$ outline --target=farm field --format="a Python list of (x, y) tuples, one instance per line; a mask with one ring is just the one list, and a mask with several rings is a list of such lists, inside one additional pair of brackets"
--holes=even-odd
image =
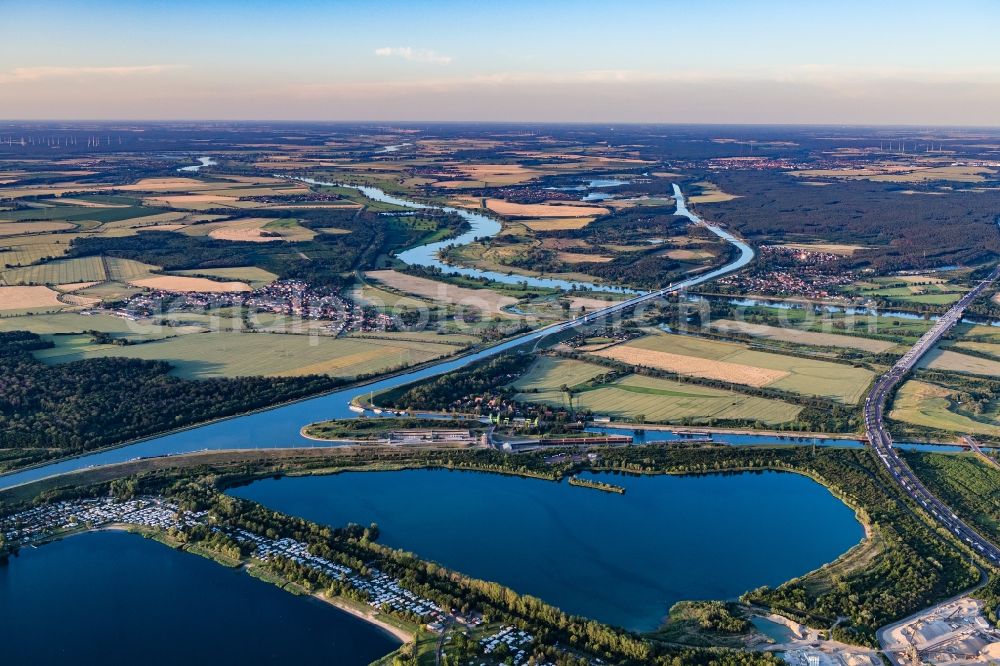
[(19, 311), (36, 310), (49, 311), (62, 309), (69, 306), (58, 300), (59, 293), (44, 286), (0, 286), (0, 311)]
[(67, 222), (53, 221), (40, 221), (36, 222), (0, 222), (0, 237), (20, 235), (21, 234), (33, 234), (74, 229), (75, 225)]
[(966, 434), (976, 434), (1000, 437), (1000, 422), (993, 416), (986, 414), (974, 417), (956, 411), (956, 397), (954, 392), (939, 385), (910, 379), (899, 389), (893, 402), (889, 417), (903, 423)]
[(700, 188), (700, 192), (689, 196), (688, 199), (691, 203), (698, 204), (716, 203), (729, 201), (739, 198), (739, 196), (730, 194), (722, 191), (716, 184), (705, 181), (694, 183), (695, 187)]
[(77, 233), (57, 233), (55, 234), (37, 234), (14, 237), (5, 237), (0, 245), (0, 269), (27, 266), (42, 259), (60, 257), (68, 252), (72, 240), (82, 235)]
[(723, 319), (712, 321), (712, 328), (725, 332), (742, 333), (761, 338), (805, 345), (859, 349), (876, 353), (882, 352), (897, 346), (895, 342), (844, 335), (749, 323)]
[[(949, 345), (949, 349), (954, 349), (958, 351), (967, 350), (976, 352), (994, 357), (1000, 360), (1000, 342), (987, 342), (976, 340), (960, 340)], [(991, 336), (987, 339), (997, 340), (996, 337)], [(973, 331), (970, 336), (977, 335)]]
[(433, 307), (432, 303), (426, 300), (400, 294), (366, 284), (356, 284), (350, 294), (351, 298), (357, 302), (366, 305), (372, 305), (378, 308), (390, 308), (403, 307), (408, 308)]
[(862, 179), (874, 181), (904, 183), (924, 183), (938, 180), (971, 183), (984, 181), (986, 175), (994, 175), (994, 171), (986, 167), (970, 166), (929, 166), (910, 169), (895, 168), (877, 169), (811, 169), (797, 171), (794, 175), (806, 177), (828, 177), (850, 179)]
[(541, 232), (551, 231), (574, 230), (581, 229), (585, 227), (595, 219), (595, 217), (567, 217), (553, 218), (533, 218), (519, 219), (518, 223), (527, 226), (530, 230)]
[(201, 277), (194, 277), (171, 275), (164, 275), (144, 278), (136, 280), (130, 280), (130, 284), (144, 288), (173, 292), (251, 292), (251, 287), (243, 282), (222, 282)]
[(25, 330), (42, 335), (80, 333), (87, 331), (126, 335), (130, 337), (149, 338), (161, 338), (176, 334), (182, 330), (159, 325), (147, 320), (133, 321), (106, 314), (84, 315), (73, 312), (31, 315), (0, 318), (0, 331)]
[(916, 304), (945, 305), (958, 300), (968, 289), (964, 286), (951, 283), (937, 276), (919, 275), (909, 275), (878, 278), (856, 282), (844, 290), (850, 293), (868, 297), (875, 297)]
[(948, 350), (935, 348), (928, 353), (920, 363), (920, 367), (932, 369), (967, 373), (992, 377), (1000, 376), (1000, 360), (992, 360)]
[(384, 371), (404, 365), (411, 365), (454, 353), (453, 345), (416, 342), (369, 340), (286, 334), (207, 332), (170, 338), (162, 341), (126, 346), (99, 345), (69, 346), (37, 352), (36, 357), (48, 363), (59, 363), (88, 358), (113, 356), (167, 361), (175, 366), (174, 374), (187, 378), (229, 377), (257, 375), (272, 376), (294, 376), (310, 374), (321, 374), (349, 378), (362, 374)]
[(799, 250), (819, 252), (824, 252), (844, 256), (849, 256), (860, 250), (866, 249), (866, 246), (858, 245), (840, 244), (816, 242), (817, 243), (783, 243), (775, 247)]
[(538, 356), (528, 371), (511, 384), (516, 390), (527, 392), (535, 390), (544, 391), (558, 390), (560, 386), (565, 385), (572, 388), (608, 372), (607, 368), (598, 365), (577, 360), (556, 358), (548, 356)]
[(602, 255), (563, 251), (556, 253), (556, 258), (565, 263), (588, 263), (592, 262), (603, 263), (612, 261), (614, 257), (604, 256)]
[(255, 289), (265, 286), (273, 282), (279, 277), (275, 274), (260, 268), (252, 266), (241, 267), (206, 269), (198, 269), (175, 271), (171, 274), (192, 277), (205, 277), (228, 281), (243, 282)]
[(453, 332), (439, 332), (435, 330), (423, 330), (421, 331), (389, 331), (367, 332), (352, 332), (346, 337), (357, 339), (374, 339), (394, 341), (406, 341), (429, 342), (437, 344), (448, 344), (462, 347), (480, 342), (481, 338), (475, 335)]
[(292, 242), (307, 241), (315, 237), (316, 232), (301, 226), (293, 219), (263, 218), (240, 218), (235, 220), (221, 221), (184, 227), (182, 231), (188, 235), (207, 236), (219, 240), (254, 242), (279, 242), (283, 240)]
[(0, 278), (7, 284), (61, 284), (81, 282), (102, 282), (107, 280), (128, 281), (149, 277), (152, 272), (159, 270), (159, 267), (131, 260), (111, 257), (104, 258), (92, 256), (78, 258), (57, 260), (31, 266), (7, 270), (0, 274)]
[(558, 202), (534, 204), (521, 204), (498, 199), (487, 199), (486, 203), (488, 208), (498, 214), (510, 217), (543, 218), (560, 217), (575, 218), (604, 215), (609, 213), (607, 208), (594, 206), (571, 204), (565, 204)]
[(752, 350), (743, 345), (668, 334), (651, 334), (624, 344), (608, 348), (595, 353), (603, 357), (616, 359), (626, 363), (651, 367), (677, 373), (745, 384), (752, 386), (765, 386), (802, 394), (826, 397), (849, 404), (857, 403), (873, 378), (872, 371), (843, 364)]
[[(665, 379), (629, 375), (611, 384), (577, 393), (573, 401), (575, 408), (618, 419), (634, 419), (642, 415), (645, 420), (674, 423), (682, 421), (699, 424), (707, 424), (717, 420), (750, 420), (769, 425), (776, 425), (794, 420), (801, 408), (780, 401), (741, 395)], [(555, 388), (517, 394), (515, 399), (558, 407), (566, 405), (567, 395)]]
[(449, 305), (459, 305), (476, 308), (483, 311), (504, 314), (502, 308), (515, 304), (518, 299), (500, 294), (490, 289), (474, 289), (456, 286), (448, 283), (410, 275), (391, 270), (367, 271), (366, 277), (396, 290)]

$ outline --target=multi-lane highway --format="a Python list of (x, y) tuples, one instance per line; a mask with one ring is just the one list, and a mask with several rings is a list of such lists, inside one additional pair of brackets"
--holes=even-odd
[(994, 564), (1000, 565), (1000, 548), (968, 526), (944, 503), (929, 492), (899, 455), (884, 424), (884, 413), (888, 396), (925, 354), (960, 320), (967, 306), (971, 303), (1000, 276), (1000, 266), (990, 276), (978, 284), (951, 307), (888, 372), (876, 381), (866, 401), (864, 413), (867, 436), (879, 459), (895, 480), (910, 497), (924, 508), (938, 523)]

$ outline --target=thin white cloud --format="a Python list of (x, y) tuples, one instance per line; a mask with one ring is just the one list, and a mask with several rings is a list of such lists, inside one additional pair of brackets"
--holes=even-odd
[(449, 64), (453, 61), (450, 56), (441, 55), (430, 49), (416, 49), (408, 46), (406, 47), (382, 47), (375, 49), (374, 54), (379, 57), (399, 57), (408, 61), (445, 65)]
[(8, 83), (31, 82), (49, 79), (90, 77), (94, 76), (103, 77), (117, 77), (156, 74), (166, 71), (181, 68), (177, 65), (142, 65), (138, 66), (108, 66), (104, 67), (94, 66), (44, 66), (16, 68), (7, 72), (0, 72), (0, 83)]

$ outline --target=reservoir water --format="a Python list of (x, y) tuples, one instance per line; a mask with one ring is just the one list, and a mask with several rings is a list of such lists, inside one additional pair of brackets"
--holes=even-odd
[(761, 585), (776, 585), (832, 561), (860, 541), (864, 534), (852, 511), (818, 483), (796, 474), (772, 472), (693, 476), (654, 476), (592, 475), (628, 489), (622, 495), (540, 480), (480, 473), (439, 470), (412, 470), (393, 472), (352, 472), (335, 475), (262, 480), (230, 492), (272, 508), (332, 526), (378, 522), (385, 545), (402, 548), (468, 575), (505, 584), (519, 592), (534, 595), (570, 613), (591, 617), (637, 631), (657, 628), (673, 603), (685, 599), (730, 599)]
[(204, 663), (239, 666), (246, 664), (331, 663), (347, 666), (367, 664), (399, 647), (399, 641), (376, 627), (314, 599), (296, 597), (272, 585), (204, 559), (124, 532), (99, 532), (75, 536), (34, 549), (26, 548), (6, 566), (0, 566), (0, 652), (3, 664), (145, 664), (150, 666)]

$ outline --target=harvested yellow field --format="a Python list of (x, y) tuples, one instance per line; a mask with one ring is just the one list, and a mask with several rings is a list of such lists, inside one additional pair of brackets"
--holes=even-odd
[(977, 166), (908, 166), (888, 165), (883, 167), (875, 167), (859, 169), (805, 170), (792, 172), (797, 175), (810, 177), (814, 176), (850, 179), (863, 179), (880, 182), (919, 183), (941, 180), (970, 183), (982, 182), (998, 172), (987, 167)]
[(819, 252), (834, 254), (844, 256), (849, 256), (860, 250), (867, 249), (866, 246), (841, 244), (823, 243), (787, 243), (774, 246), (795, 250)]
[(165, 275), (129, 281), (131, 285), (150, 289), (175, 292), (246, 292), (251, 291), (250, 286), (243, 282), (220, 282), (204, 278), (181, 276), (169, 276)]
[(993, 377), (1000, 376), (1000, 361), (992, 360), (948, 350), (934, 349), (921, 362), (921, 367), (938, 370), (960, 372)]
[(50, 309), (54, 307), (61, 307), (65, 305), (57, 299), (59, 293), (45, 286), (0, 286), (0, 310), (22, 310), (36, 308)]
[(147, 226), (137, 227), (136, 230), (145, 232), (148, 231), (178, 231), (184, 229), (187, 225), (178, 223), (178, 224), (169, 224), (156, 224)]
[(649, 367), (679, 374), (714, 379), (758, 387), (765, 386), (788, 376), (789, 372), (683, 355), (621, 345), (593, 352), (596, 355), (616, 360), (632, 365)]
[(92, 307), (100, 303), (102, 299), (97, 297), (85, 296), (78, 294), (64, 294), (61, 296), (62, 301), (70, 305), (82, 307)]
[[(723, 380), (755, 385), (773, 370), (780, 374), (773, 374), (768, 387), (806, 395), (824, 396), (847, 404), (856, 404), (873, 378), (875, 373), (867, 369), (830, 361), (755, 350), (741, 344), (706, 339), (688, 335), (677, 335), (657, 332), (619, 346), (638, 350), (637, 363), (653, 367), (651, 363), (641, 361), (651, 352), (660, 352), (738, 366), (727, 370), (742, 372), (741, 379), (731, 376), (718, 376), (717, 371), (708, 376), (700, 371), (689, 373)], [(689, 365), (684, 368), (696, 369), (697, 365)], [(707, 366), (710, 370), (720, 366)], [(743, 368), (751, 368), (748, 374)]]
[(530, 180), (538, 176), (540, 172), (525, 167), (519, 164), (479, 164), (458, 166), (458, 170), (470, 180), (495, 186), (517, 184)]
[(187, 192), (225, 187), (225, 183), (203, 181), (195, 178), (181, 177), (159, 177), (157, 178), (146, 178), (129, 185), (119, 186), (114, 189), (125, 191), (150, 192)]
[(502, 308), (515, 304), (517, 299), (500, 294), (489, 289), (473, 289), (461, 287), (425, 278), (409, 275), (392, 270), (368, 271), (365, 276), (379, 282), (393, 289), (442, 303), (472, 307), (481, 311), (502, 313)]
[(60, 198), (43, 201), (46, 203), (63, 204), (70, 204), (76, 207), (105, 209), (114, 208), (125, 208), (128, 204), (119, 204), (98, 202), (80, 198), (72, 197), (58, 197)]
[(861, 349), (861, 350), (879, 353), (896, 346), (894, 342), (837, 334), (817, 332), (727, 320), (712, 321), (712, 328), (725, 332), (736, 332), (763, 338), (806, 345)]
[(34, 221), (32, 222), (0, 222), (0, 236), (10, 236), (24, 234), (31, 234), (61, 231), (75, 228), (75, 225), (67, 222), (57, 221)]
[(271, 283), (279, 278), (276, 274), (254, 266), (210, 269), (198, 269), (175, 271), (174, 274), (185, 276), (199, 277), (218, 278), (229, 281), (245, 282), (255, 289)]
[(571, 310), (577, 311), (583, 308), (589, 311), (599, 310), (609, 306), (618, 301), (615, 300), (609, 300), (593, 297), (586, 297), (578, 296), (570, 298), (569, 302)]
[(603, 263), (613, 261), (612, 257), (606, 256), (563, 251), (556, 254), (557, 259), (565, 263), (581, 263), (592, 262)]
[(535, 204), (522, 204), (491, 198), (486, 200), (487, 208), (498, 214), (513, 217), (541, 218), (562, 217), (577, 217), (605, 215), (609, 212), (607, 208), (593, 206), (573, 204), (565, 204), (558, 202), (551, 202)]
[(192, 235), (200, 235), (207, 232), (208, 236), (220, 240), (252, 242), (266, 242), (287, 240), (291, 242), (311, 240), (317, 233), (299, 225), (296, 220), (271, 218), (242, 218), (236, 220), (200, 225), (189, 230)]
[(203, 215), (196, 215), (184, 212), (174, 211), (170, 212), (148, 215), (103, 223), (100, 228), (101, 232), (108, 229), (128, 229), (151, 226), (167, 223), (192, 223), (209, 219), (219, 219), (223, 216)]
[(222, 207), (237, 207), (237, 197), (205, 193), (207, 194), (191, 194), (173, 195), (152, 197), (145, 200), (146, 205), (195, 210), (203, 210)]
[(92, 191), (99, 188), (95, 188), (92, 184), (78, 183), (58, 183), (60, 184), (41, 186), (29, 186), (17, 188), (0, 188), (0, 200), (7, 199), (13, 199), (30, 196), (36, 197), (55, 196), (60, 196), (67, 193), (75, 192)]
[(672, 259), (682, 261), (687, 261), (711, 258), (713, 255), (709, 252), (702, 250), (676, 249), (665, 251), (665, 256)]
[(56, 286), (56, 289), (62, 292), (71, 292), (87, 288), (99, 283), (95, 281), (91, 281), (87, 282), (81, 282), (62, 284)]
[(585, 227), (593, 221), (596, 217), (572, 217), (568, 218), (523, 219), (518, 220), (518, 223), (522, 224), (534, 231), (548, 231), (571, 230), (580, 229)]
[(207, 234), (212, 238), (220, 240), (252, 242), (271, 242), (284, 240), (280, 235), (265, 234), (262, 221), (243, 220), (214, 228)]
[(701, 193), (689, 196), (688, 200), (693, 203), (713, 203), (730, 201), (739, 197), (738, 195), (734, 195), (724, 192), (713, 183), (706, 181), (702, 181), (694, 184), (701, 187)]

